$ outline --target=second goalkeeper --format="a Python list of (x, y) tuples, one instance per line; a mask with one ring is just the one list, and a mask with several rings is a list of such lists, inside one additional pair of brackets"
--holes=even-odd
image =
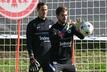
[[(78, 38), (83, 39), (84, 37), (84, 35), (80, 33), (79, 29), (78, 31), (78, 26), (75, 25), (77, 24), (72, 24), (72, 21), (71, 24), (68, 24), (67, 21), (68, 14), (67, 12), (68, 12), (66, 7), (58, 7), (56, 10), (56, 15), (58, 20), (51, 28), (49, 33), (52, 49), (51, 47), (50, 54), (50, 62), (49, 66), (52, 68), (52, 72), (61, 72), (59, 71), (66, 72), (76, 72), (75, 66), (73, 65), (72, 61), (71, 57), (72, 59), (72, 54), (71, 43), (73, 40), (73, 35), (76, 35)], [(78, 19), (77, 22), (79, 21)]]

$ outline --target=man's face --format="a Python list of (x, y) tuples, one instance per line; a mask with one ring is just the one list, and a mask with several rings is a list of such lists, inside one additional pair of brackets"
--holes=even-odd
[(67, 12), (68, 11), (64, 11), (60, 13), (57, 17), (59, 22), (63, 24), (64, 23), (66, 23), (67, 19), (67, 15), (68, 17)]
[(39, 17), (44, 18), (48, 17), (47, 16), (48, 10), (48, 6), (47, 5), (43, 5), (43, 7), (42, 5), (38, 11), (38, 13)]

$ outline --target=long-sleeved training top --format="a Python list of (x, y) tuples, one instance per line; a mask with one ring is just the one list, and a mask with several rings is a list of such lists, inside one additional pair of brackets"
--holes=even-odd
[(49, 29), (54, 23), (53, 21), (48, 19), (44, 20), (42, 20), (42, 19), (38, 17), (34, 19), (35, 20), (30, 21), (28, 25), (27, 26), (26, 34), (27, 40), (27, 48), (29, 55), (30, 55), (34, 53), (36, 53), (34, 54), (38, 57), (40, 57), (44, 56), (51, 46), (49, 39), (49, 33), (48, 35)]
[[(75, 25), (73, 25), (59, 24), (58, 22), (52, 26), (50, 30), (49, 35), (51, 43), (52, 49), (51, 47), (51, 51), (50, 54), (51, 52), (50, 56), (51, 54), (50, 58), (52, 61), (56, 61), (60, 63), (62, 61), (66, 62), (67, 60), (71, 59), (72, 54), (71, 51), (72, 53), (71, 49), (72, 51), (71, 46), (71, 42), (73, 39), (73, 35), (75, 35), (81, 39), (85, 38), (84, 37), (78, 30)], [(67, 26), (71, 26), (68, 28), (67, 30)]]

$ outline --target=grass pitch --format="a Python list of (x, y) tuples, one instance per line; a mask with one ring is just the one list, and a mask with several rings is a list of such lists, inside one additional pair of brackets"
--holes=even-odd
[[(106, 64), (107, 66), (106, 61), (106, 52), (104, 51), (95, 51), (91, 50), (83, 51), (77, 50), (75, 53), (75, 59), (76, 57), (75, 62), (77, 68), (77, 72), (106, 72)], [(0, 72), (15, 72), (15, 63), (16, 65), (15, 60), (15, 52), (13, 51), (8, 51), (2, 52), (1, 50), (0, 55)], [(21, 51), (20, 54), (20, 59), (19, 57), (20, 62), (19, 63), (19, 72), (28, 72), (28, 68), (29, 62), (28, 55), (26, 51)], [(42, 72), (42, 71), (43, 70), (39, 71)]]

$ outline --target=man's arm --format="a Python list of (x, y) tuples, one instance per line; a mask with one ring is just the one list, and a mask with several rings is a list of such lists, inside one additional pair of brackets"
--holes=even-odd
[(78, 38), (83, 39), (84, 39), (85, 36), (82, 34), (77, 26), (78, 25), (73, 25), (72, 28), (73, 34), (77, 36)]
[(81, 18), (77, 18), (76, 21), (69, 20), (71, 21), (68, 23), (72, 25), (72, 30), (77, 37), (81, 39), (84, 39), (85, 36), (81, 33), (79, 28), (82, 21), (82, 19)]
[(27, 43), (27, 48), (29, 56), (29, 57), (33, 55), (33, 51), (32, 48), (33, 50), (32, 45), (32, 38), (33, 32), (33, 28), (30, 23), (29, 23), (27, 27), (26, 33)]
[(27, 27), (26, 33), (27, 41), (27, 48), (30, 60), (29, 70), (30, 72), (34, 71), (38, 71), (40, 68), (40, 64), (39, 63), (35, 58), (33, 52), (32, 42), (33, 43), (32, 41), (34, 36), (34, 32), (35, 34), (33, 27), (31, 22), (31, 24), (29, 23)]

